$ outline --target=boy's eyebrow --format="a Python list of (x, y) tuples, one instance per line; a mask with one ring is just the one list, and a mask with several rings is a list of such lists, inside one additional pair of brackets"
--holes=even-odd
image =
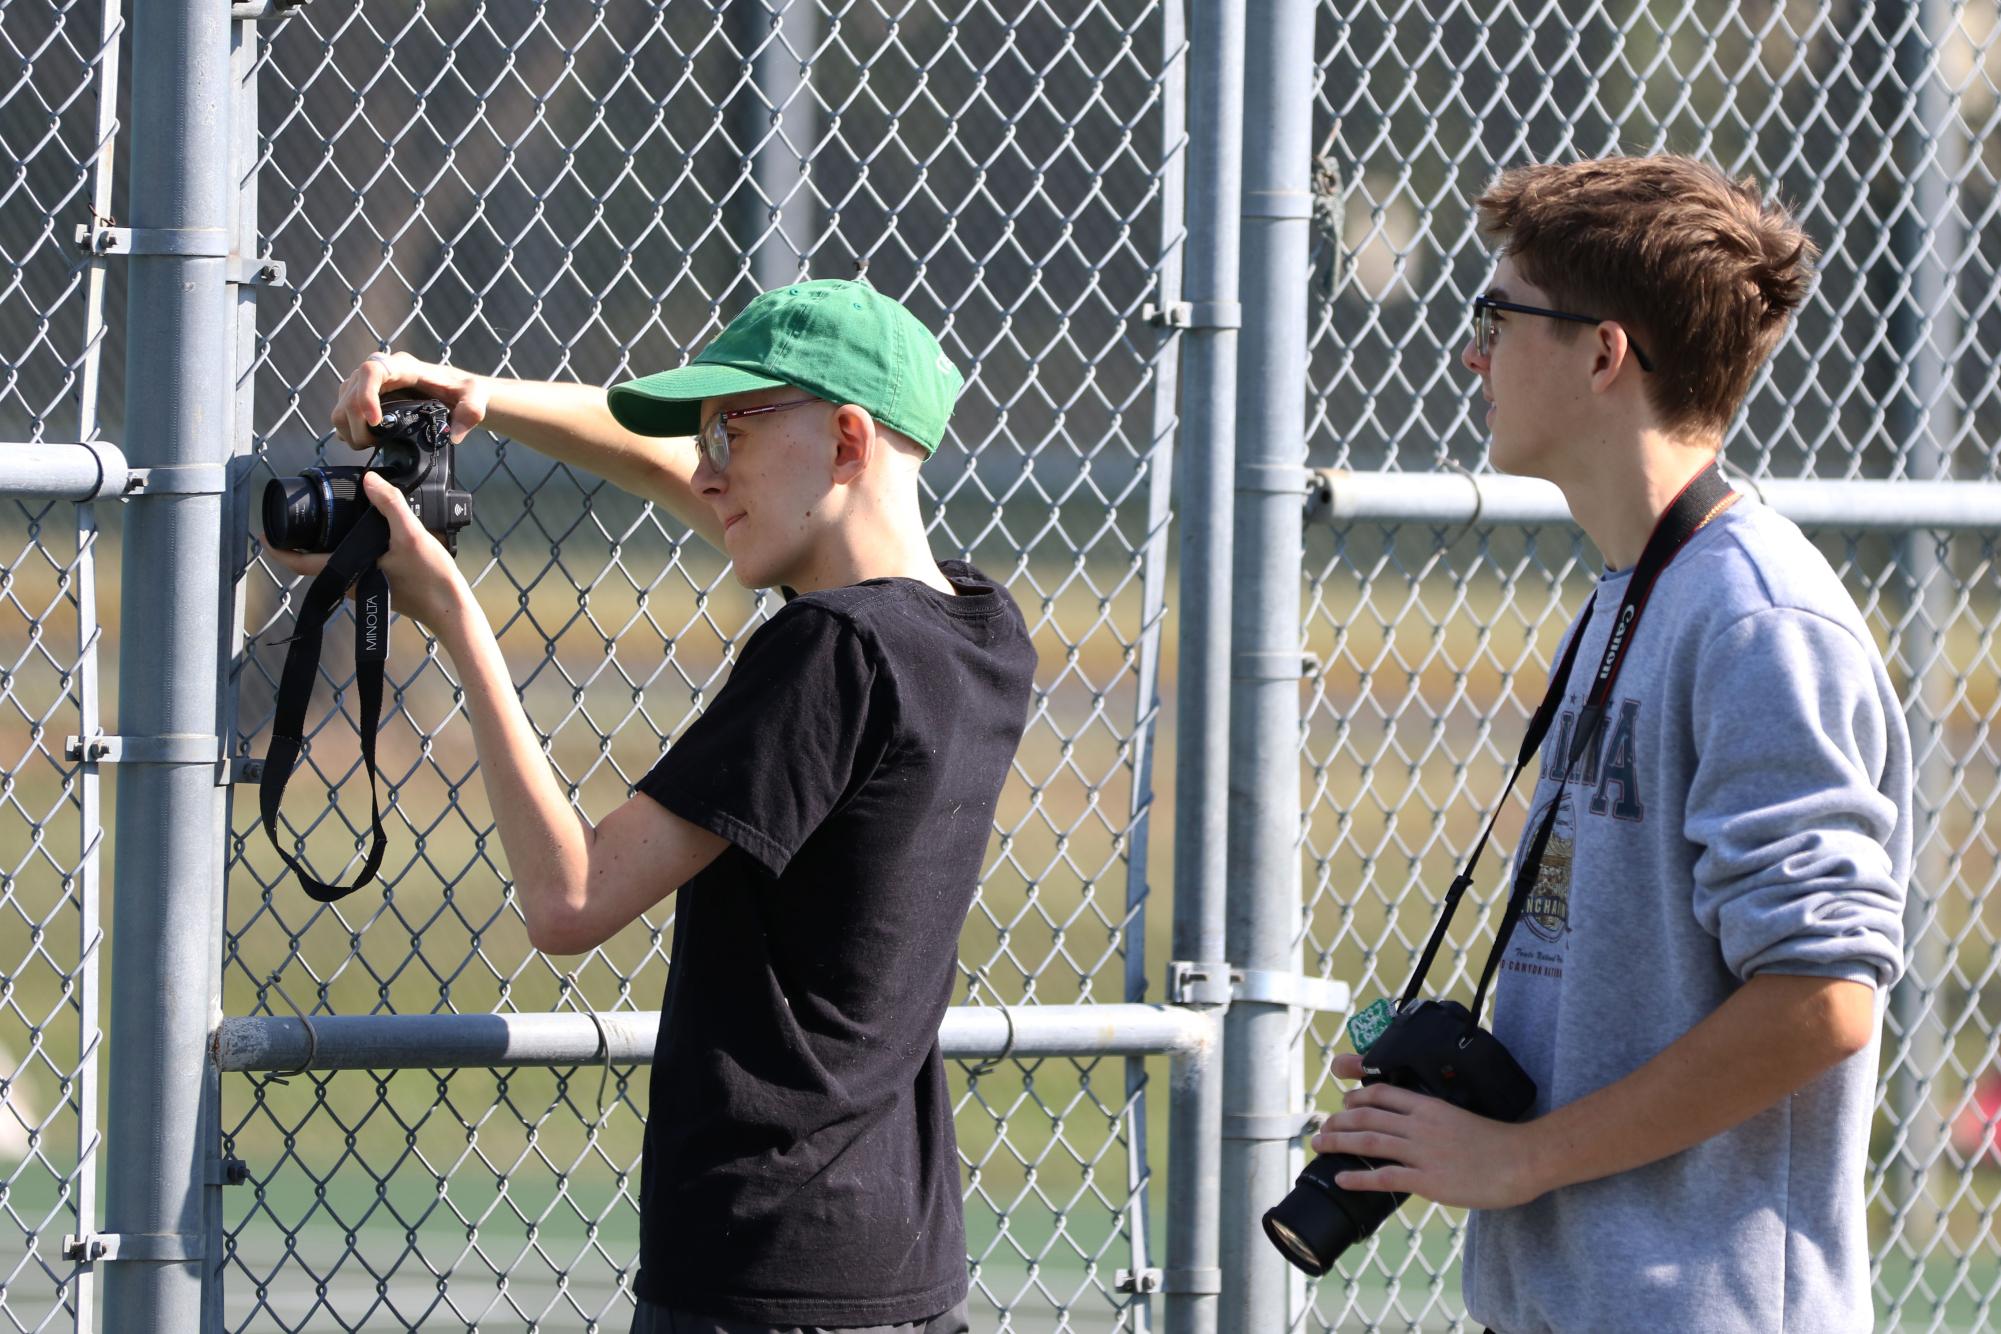
[(1506, 301), (1511, 299), (1506, 289), (1498, 286), (1489, 288), (1485, 294), (1490, 300)]

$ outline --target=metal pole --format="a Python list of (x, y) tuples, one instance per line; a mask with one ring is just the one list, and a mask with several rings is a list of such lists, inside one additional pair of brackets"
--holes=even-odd
[[(101, 980), (104, 940), (102, 925), (102, 784), (98, 766), (85, 764), (77, 781), (81, 846), (76, 887), (78, 910), (78, 1060), (76, 1069), (77, 1169), (74, 1182), (76, 1235), (87, 1236), (97, 1230), (102, 1064), (104, 1053)], [(87, 501), (77, 504), (78, 712), (80, 735), (90, 737), (100, 729), (100, 626), (96, 607), (98, 527), (96, 507)], [(122, 18), (119, 6), (106, 0), (99, 17), (99, 65), (95, 80), (97, 153), (92, 169), (92, 217), (108, 217), (112, 206)], [(102, 373), (107, 277), (105, 262), (91, 262), (87, 269), (81, 374), (78, 392), (78, 440), (91, 443), (101, 430), (99, 393)], [(95, 1330), (98, 1296), (94, 1272), (79, 1267), (69, 1293), (77, 1331)], [(100, 441), (97, 457), (102, 466), (104, 494), (122, 496), (126, 482), (123, 453)], [(0, 456), (17, 458), (15, 446), (6, 446)]]
[[(1176, 467), (1182, 497), (1180, 556), (1173, 953), (1177, 960), (1208, 962), (1224, 977), (1228, 867), (1229, 643), (1233, 512), (1228, 485), (1235, 462), (1239, 247), (1245, 16), (1236, 0), (1193, 0), (1188, 49), (1187, 234), (1183, 298), (1187, 303), (1182, 352), (1182, 408)], [(1220, 1306), (1222, 1067), (1214, 1060), (1187, 1067), (1173, 1080), (1170, 1113), (1165, 1325), (1169, 1334), (1215, 1334)]]
[(230, 375), (229, 263), (231, 71), (227, 6), (186, 0), (133, 8), (132, 163), (125, 444), (135, 466), (153, 469), (153, 483), (129, 501), (125, 519), (119, 725), (127, 756), (118, 766), (113, 964), (118, 982), (111, 1020), (107, 1091), (106, 1236), (100, 1239), (105, 1330), (187, 1334), (202, 1318), (203, 1169), (210, 1147), (202, 1142), (204, 1059), (217, 982), (212, 966), (217, 826), (222, 793), (217, 780), (218, 589), (223, 534), (220, 467), (227, 458)]
[[(541, 1013), (320, 1015), (310, 1018), (258, 1016), (224, 1018), (216, 1028), (210, 1056), (222, 1071), (446, 1069), (567, 1066), (607, 1060), (616, 1065), (649, 1065), (655, 1056), (659, 1011), (619, 1011), (590, 1014), (562, 1011)], [(950, 1006), (938, 1032), (945, 1059), (1137, 1056), (1198, 1052), (1213, 1046), (1216, 1028), (1210, 1016), (1179, 1006), (1126, 1004)]]
[(817, 228), (817, 213), (808, 173), (818, 123), (809, 82), (810, 60), (818, 45), (820, 26), (817, 0), (750, 0), (730, 8), (737, 48), (751, 64), (750, 83), (738, 93), (735, 126), (748, 180), (738, 188), (737, 209), (739, 246), (759, 292), (790, 284), (807, 276)]
[[(1152, 362), (1152, 437), (1143, 464), (1149, 471), (1147, 525), (1143, 548), (1142, 602), (1132, 736), (1132, 783), (1126, 839), (1127, 891), (1123, 929), (1124, 1001), (1144, 1002), (1148, 988), (1149, 833), (1152, 826), (1154, 746), (1160, 714), (1159, 675), (1167, 587), (1180, 341), (1167, 329), (1156, 337)], [(1158, 294), (1164, 302), (1181, 291), (1184, 242), (1187, 44), (1182, 6), (1169, 3), (1160, 15), (1160, 164)], [(1132, 1272), (1140, 1275), (1153, 1267), (1150, 1204), (1154, 1176), (1149, 1146), (1146, 1062), (1142, 1057), (1126, 1061), (1127, 1223)], [(1154, 1327), (1152, 1304), (1142, 1292), (1130, 1308), (1132, 1334), (1150, 1334)]]
[[(224, 613), (219, 622), (216, 718), (225, 756), (236, 751), (237, 704), (245, 658), (245, 565), (248, 561), (245, 472), (232, 468), (222, 513), (225, 558), (215, 596)], [(235, 251), (242, 256), (258, 255), (258, 164), (260, 160), (258, 101), (260, 23), (241, 19), (231, 25), (232, 112), (229, 129), (234, 155), (231, 234)], [(204, 1062), (202, 1096), (206, 1253), (203, 1277), (203, 1333), (221, 1334), (225, 1326), (225, 1188), (233, 1179), (224, 1166), (221, 1072), (210, 1062)], [(256, 313), (258, 285), (243, 283), (234, 286), (229, 303), (234, 318), (229, 365), (228, 428), (221, 432), (235, 465), (254, 454), (255, 367), (258, 335)], [(215, 979), (211, 1025), (219, 1024), (226, 912), (226, 890), (233, 789), (226, 786), (215, 808), (216, 821), (211, 844), (212, 883), (209, 976)]]
[[(1314, 490), (1308, 506), (1312, 522), (1343, 526), (1356, 523), (1420, 524), (1450, 527), (1473, 525), (1483, 528), (1575, 526), (1562, 494), (1553, 484), (1537, 479), (1496, 474), (1352, 472), (1337, 468), (1312, 470)], [(1808, 530), (1890, 533), (1901, 537), (1916, 529), (1972, 533), (2001, 530), (2001, 482), (1738, 478), (1732, 485)]]
[[(1237, 402), (1240, 442), (1236, 461), (1229, 773), (1229, 850), (1235, 890), (1229, 901), (1228, 959), (1239, 968), (1297, 974), (1300, 895), (1299, 702), (1302, 645), (1299, 612), (1306, 486), (1304, 420), (1312, 147), (1309, 140), (1314, 13), (1308, 0), (1272, 0), (1251, 7), (1246, 42), (1246, 136), (1244, 144), (1242, 298), (1246, 319)], [(1226, 1016), (1222, 1264), (1238, 1289), (1225, 1309), (1223, 1328), (1231, 1334), (1271, 1334), (1293, 1324), (1294, 1272), (1262, 1235), (1260, 1214), (1285, 1195), (1297, 1170), (1304, 1114), (1295, 1093), (1297, 1016), (1285, 1003), (1239, 999)]]
[[(0, 442), (0, 496), (37, 501), (66, 500), (83, 503), (96, 499), (120, 499), (132, 480), (124, 455), (117, 446), (104, 441), (86, 440), (79, 442)], [(87, 431), (97, 430), (93, 406)]]
[[(1946, 1116), (1937, 1095), (1948, 1043), (1940, 990), (1948, 978), (1946, 929), (1939, 919), (1939, 907), (1953, 890), (1951, 860), (1940, 831), (1940, 815), (1955, 785), (1952, 760), (1940, 719), (1954, 693), (1944, 627), (1952, 614), (1952, 577), (1943, 560), (1949, 539), (1923, 530), (1909, 532), (1896, 549), (1910, 614), (1901, 637), (1901, 654), (1912, 675), (1906, 714), (1914, 761), (1914, 860), (1904, 920), (1908, 971), (1890, 996), (1891, 1031), (1903, 1049), (1888, 1094), (1903, 1139), (1889, 1193), (1900, 1228), (1920, 1234), (1919, 1253), (1929, 1249), (1944, 1209), (1926, 1204), (1927, 1184), (1940, 1161)], [(1945, 137), (1959, 124), (1936, 72), (1936, 53), (1952, 25), (1951, 7), (1942, 0), (1910, 0), (1892, 7), (1885, 20), (1902, 28), (1894, 48), (1895, 71), (1909, 102), (1892, 147), (1898, 178), (1908, 183), (1911, 197), (1892, 227), (1891, 261), (1909, 293), (1889, 313), (1889, 341), (1902, 374), (1902, 386), (1893, 385), (1886, 423), (1891, 448), (1903, 454), (1906, 477), (1949, 488), (1951, 443), (1958, 435), (1949, 367), (1959, 339), (1952, 290), (1965, 244), (1949, 179), (1953, 142)]]

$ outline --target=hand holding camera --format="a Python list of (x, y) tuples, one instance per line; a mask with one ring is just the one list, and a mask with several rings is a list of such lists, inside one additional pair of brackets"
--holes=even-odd
[[(1296, 1266), (1314, 1275), (1324, 1274), (1348, 1247), (1370, 1236), (1407, 1197), (1397, 1186), (1430, 1171), (1444, 1180), (1481, 1184), (1487, 1195), (1445, 1202), (1492, 1208), (1518, 1203), (1506, 1183), (1518, 1175), (1519, 1162), (1485, 1160), (1503, 1146), (1535, 1104), (1536, 1087), (1500, 1042), (1473, 1022), (1472, 1014), (1460, 1002), (1423, 1000), (1406, 1003), (1363, 1055), (1337, 1061), (1336, 1073), (1362, 1077), (1365, 1087), (1350, 1098), (1349, 1109), (1328, 1119), (1315, 1143), (1326, 1151), (1307, 1165), (1293, 1191), (1263, 1218), (1267, 1236)], [(1434, 1153), (1474, 1159), (1457, 1164), (1426, 1161)], [(1434, 1117), (1454, 1124), (1433, 1126)]]
[(420, 361), (408, 352), (377, 352), (372, 354), (346, 378), (338, 391), (329, 421), (338, 438), (355, 449), (366, 450), (377, 447), (374, 432), (383, 419), (382, 397), (397, 390), (443, 402), (449, 411), (449, 441), (456, 446), (485, 418), (488, 402), (488, 383), (474, 373)]
[(449, 435), (450, 406), (440, 400), (407, 396), (370, 400), (379, 421), (367, 428), (377, 452), (367, 465), (328, 465), (309, 468), (297, 476), (273, 478), (263, 496), (264, 539), (278, 561), (300, 575), (317, 575), (371, 505), (388, 523), (388, 546), (377, 561), (399, 609), (435, 631), (454, 610), (466, 588), (453, 560), (458, 532), (471, 522), (472, 498), (458, 483), (455, 444)]
[[(380, 399), (378, 372), (366, 372), (363, 422), (377, 452), (367, 465), (325, 465), (269, 481), (263, 497), (264, 540), (277, 561), (312, 580), (302, 600), (280, 680), (270, 743), (260, 784), (260, 810), (268, 837), (313, 899), (332, 903), (371, 881), (378, 870), (387, 844), (380, 817), (375, 753), (392, 603), (439, 633), (473, 602), (454, 561), (457, 532), (471, 522), (471, 495), (459, 485), (449, 403), (419, 395)], [(360, 700), (359, 731), (371, 797), (371, 845), (361, 870), (351, 885), (321, 881), (278, 839), (277, 822), (286, 786), (304, 748), (305, 722), (327, 619), (350, 593), (356, 605), (356, 677)], [(386, 369), (392, 360), (384, 356), (373, 364)]]

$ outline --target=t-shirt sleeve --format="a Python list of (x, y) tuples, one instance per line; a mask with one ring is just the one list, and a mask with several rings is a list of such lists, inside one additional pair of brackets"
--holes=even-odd
[(881, 747), (867, 739), (882, 730), (883, 720), (871, 718), (876, 673), (858, 633), (843, 617), (808, 602), (789, 605), (752, 635), (720, 693), (635, 787), (675, 814), (732, 842), (777, 876), (801, 846), (880, 757)]
[(1871, 658), (1845, 626), (1806, 611), (1778, 607), (1743, 616), (1703, 645), (1693, 685), (1697, 761), (1688, 796), (1684, 832), (1701, 849), (1695, 865), (1694, 907), (1699, 922), (1719, 941), (1727, 967), (1742, 980), (1762, 972), (1845, 978), (1887, 988), (1903, 971), (1904, 868), (1899, 866), (1900, 803), (1882, 789), (1908, 783), (1907, 747), (1895, 744), (1903, 719), (1886, 707), (1887, 686)]

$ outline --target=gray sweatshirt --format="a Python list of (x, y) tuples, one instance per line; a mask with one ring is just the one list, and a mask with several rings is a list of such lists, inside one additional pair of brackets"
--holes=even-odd
[[(1826, 561), (1791, 522), (1745, 497), (1695, 535), (1657, 581), (1606, 709), (1598, 746), (1571, 777), (1535, 888), (1497, 975), (1493, 1030), (1538, 1085), (1538, 1116), (1629, 1075), (1711, 1013), (1746, 979), (1763, 972), (1861, 980), (1877, 988), (1877, 1039), (1779, 1104), (1696, 1146), (1641, 1168), (1550, 1192), (1519, 1208), (1471, 1213), (1463, 1279), (1469, 1314), (1503, 1334), (1679, 1330), (1763, 1334), (1871, 1329), (1864, 1181), (1884, 999), (1903, 966), (1902, 912), (1911, 858), (1910, 751), (1901, 707), (1858, 609)], [(1530, 831), (1556, 791), (1557, 767), (1630, 578), (1629, 569), (1602, 576), (1561, 715), (1544, 744)]]

